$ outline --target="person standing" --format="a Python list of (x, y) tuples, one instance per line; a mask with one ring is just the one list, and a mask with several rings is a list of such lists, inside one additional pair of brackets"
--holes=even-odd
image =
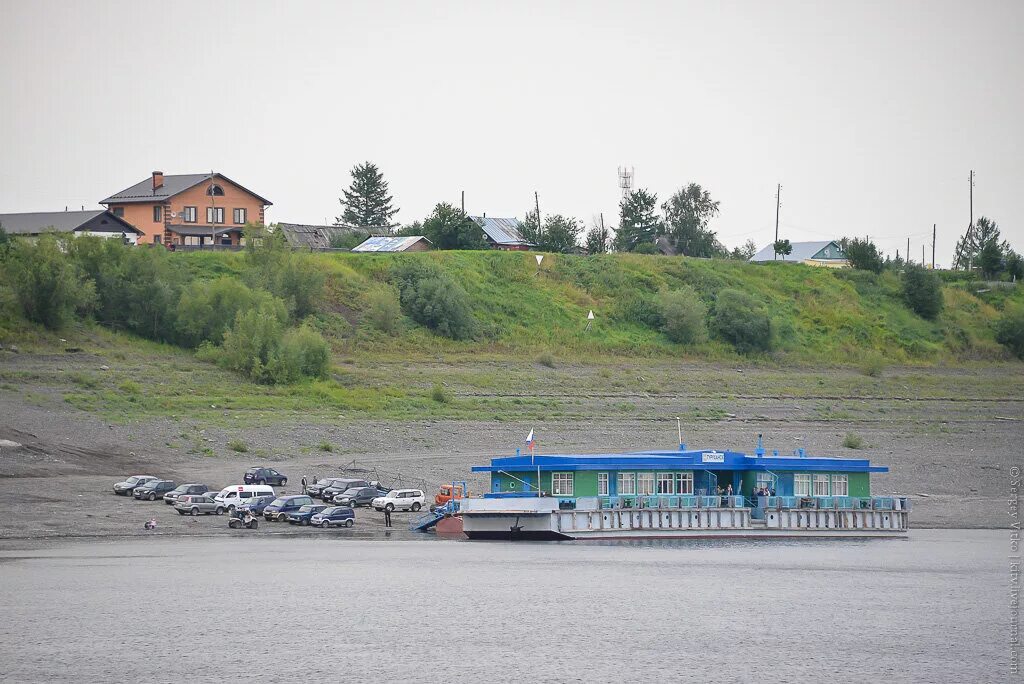
[(302, 476), (301, 481), (301, 488), (302, 494), (306, 494), (307, 492), (307, 480), (305, 476)]
[(389, 528), (392, 526), (391, 519), (391, 508), (385, 508), (384, 511), (385, 528)]

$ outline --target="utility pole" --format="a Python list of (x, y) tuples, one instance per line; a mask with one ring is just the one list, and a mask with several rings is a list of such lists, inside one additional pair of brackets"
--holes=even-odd
[(932, 270), (936, 269), (935, 268), (935, 262), (936, 228), (937, 224), (933, 224), (933, 229), (932, 252)]
[(926, 256), (925, 245), (926, 244), (922, 243), (922, 267), (926, 267)]
[(537, 191), (535, 191), (535, 207), (538, 226), (537, 225), (538, 235), (539, 239), (542, 235), (542, 228), (541, 217), (539, 207), (539, 196)]
[(974, 172), (972, 169), (969, 176), (970, 194), (970, 221), (967, 234), (965, 241), (965, 247), (971, 252), (968, 257), (968, 263), (967, 270), (970, 271), (972, 267), (973, 251), (972, 245), (974, 225), (973, 218), (973, 198), (974, 176)]
[[(777, 184), (777, 205), (775, 227), (775, 238), (774, 242), (777, 243), (779, 239), (778, 228), (779, 230), (779, 219), (781, 200), (781, 184)], [(777, 251), (774, 255), (775, 260), (777, 260)], [(773, 250), (774, 252), (774, 245)]]
[(461, 191), (461, 210), (464, 215), (465, 213), (465, 190)]
[(604, 222), (603, 217), (603, 212), (599, 213), (600, 223), (600, 232), (602, 240), (602, 252), (607, 251), (608, 240), (608, 236), (606, 231)]
[(910, 239), (908, 236), (907, 243), (906, 257), (907, 265), (909, 266), (911, 262), (910, 249)]

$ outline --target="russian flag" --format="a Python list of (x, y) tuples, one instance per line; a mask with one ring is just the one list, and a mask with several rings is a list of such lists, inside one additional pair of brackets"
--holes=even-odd
[(525, 441), (527, 449), (533, 449), (535, 441), (534, 436), (534, 431), (532, 428)]

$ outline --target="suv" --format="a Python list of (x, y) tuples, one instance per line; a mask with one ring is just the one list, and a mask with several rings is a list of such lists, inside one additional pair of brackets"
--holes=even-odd
[(265, 495), (248, 499), (247, 503), (241, 504), (238, 508), (241, 510), (247, 510), (255, 516), (263, 515), (265, 508), (277, 498), (276, 495)]
[(139, 500), (146, 499), (150, 501), (154, 501), (158, 498), (162, 498), (164, 494), (176, 488), (176, 483), (169, 480), (153, 480), (135, 488), (133, 492), (134, 497)]
[(307, 486), (305, 493), (315, 498), (321, 498), (322, 490), (331, 486), (334, 478), (322, 478)]
[(144, 484), (150, 481), (158, 479), (154, 476), (142, 475), (128, 477), (125, 481), (117, 483), (113, 486), (113, 492), (117, 495), (131, 496), (135, 488)]
[(325, 510), (330, 507), (323, 504), (311, 504), (303, 506), (297, 511), (288, 514), (286, 517), (289, 524), (309, 525), (312, 516)]
[(422, 507), (425, 501), (424, 493), (420, 490), (408, 489), (396, 489), (383, 496), (373, 499), (371, 504), (375, 510), (380, 511), (386, 510), (391, 511), (398, 509), (404, 510), (419, 511)]
[(292, 496), (279, 497), (264, 508), (263, 515), (266, 520), (271, 521), (281, 521), (285, 520), (288, 514), (298, 511), (302, 506), (311, 505), (313, 502), (312, 498), (307, 495), (290, 495)]
[(338, 506), (326, 509), (312, 516), (310, 520), (310, 525), (322, 528), (327, 528), (333, 526), (338, 526), (353, 527), (355, 514), (353, 509), (349, 507)]
[(278, 486), (285, 486), (287, 483), (287, 477), (274, 469), (265, 467), (253, 467), (246, 471), (243, 480), (244, 484), (254, 484)]
[(333, 502), (335, 505), (352, 507), (365, 505), (369, 506), (375, 498), (382, 496), (384, 494), (375, 487), (358, 487), (349, 489), (333, 498)]
[(211, 491), (206, 485), (200, 484), (182, 484), (163, 495), (163, 499), (167, 505), (173, 505), (178, 497), (185, 495), (201, 495)]
[(331, 485), (325, 488), (321, 491), (321, 497), (325, 502), (330, 501), (336, 496), (343, 493), (352, 488), (365, 487), (369, 486), (369, 482), (360, 479), (342, 478), (332, 478)]
[(180, 515), (184, 515), (188, 514), (195, 516), (201, 514), (213, 514), (220, 515), (224, 512), (224, 508), (210, 497), (203, 495), (181, 495), (175, 503), (174, 507)]

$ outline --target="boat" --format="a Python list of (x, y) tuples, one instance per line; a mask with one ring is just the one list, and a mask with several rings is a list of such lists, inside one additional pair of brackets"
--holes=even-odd
[(691, 450), (681, 443), (676, 450), (611, 454), (555, 455), (516, 454), (492, 459), (489, 465), (471, 467), (473, 472), (490, 474), (490, 491), (480, 497), (463, 498), (458, 510), (466, 537), (478, 540), (580, 540), (589, 539), (771, 537), (899, 537), (907, 535), (911, 503), (906, 496), (876, 496), (871, 494), (870, 475), (888, 472), (888, 467), (872, 465), (869, 460), (812, 456), (799, 449), (788, 455), (765, 451), (761, 435), (753, 453), (713, 449)]

